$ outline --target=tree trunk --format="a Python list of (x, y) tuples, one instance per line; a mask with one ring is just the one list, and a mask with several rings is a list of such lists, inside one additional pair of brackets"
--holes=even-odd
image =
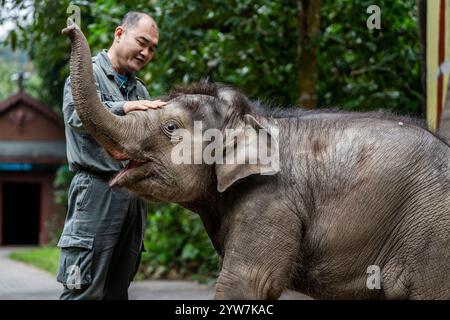
[(427, 11), (427, 5), (426, 0), (416, 0), (417, 9), (418, 15), (418, 29), (421, 55), (420, 59), (421, 75), (421, 83), (423, 95), (422, 96), (421, 107), (421, 111), (424, 116), (426, 113), (426, 72), (427, 74), (426, 65), (426, 25), (427, 21), (426, 17)]
[(298, 13), (299, 25), (298, 35), (299, 39), (298, 44), (298, 60), (299, 98), (298, 102), (300, 107), (309, 108), (315, 108), (317, 99), (316, 92), (316, 77), (317, 79), (316, 68), (317, 50), (320, 27), (320, 0), (299, 0), (299, 9)]

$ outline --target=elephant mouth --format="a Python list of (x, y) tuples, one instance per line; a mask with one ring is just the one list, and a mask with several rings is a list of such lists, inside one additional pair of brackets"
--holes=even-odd
[(134, 160), (130, 160), (125, 168), (120, 171), (119, 172), (109, 183), (110, 187), (119, 186), (123, 185), (124, 180), (130, 180), (132, 173), (147, 163), (147, 162), (138, 161)]

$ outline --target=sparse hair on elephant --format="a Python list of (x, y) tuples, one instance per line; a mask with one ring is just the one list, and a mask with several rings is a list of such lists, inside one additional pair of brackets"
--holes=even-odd
[[(216, 299), (277, 299), (284, 290), (291, 289), (307, 294), (314, 298), (339, 299), (450, 299), (450, 146), (410, 119), (379, 112), (354, 113), (350, 112), (291, 110), (274, 111), (248, 99), (242, 92), (231, 87), (204, 83), (174, 90), (165, 98), (167, 105), (162, 109), (132, 112), (121, 117), (108, 112), (98, 99), (92, 79), (90, 50), (81, 31), (74, 26), (64, 31), (72, 40), (71, 75), (73, 96), (78, 114), (88, 132), (112, 155), (126, 155), (130, 164), (111, 181), (111, 185), (124, 187), (150, 201), (175, 202), (199, 214), (211, 241), (221, 258), (221, 271), (216, 287)], [(258, 165), (238, 164), (172, 164), (170, 154), (174, 145), (170, 138), (178, 128), (193, 130), (194, 121), (202, 121), (205, 130), (212, 128), (222, 130), (248, 127), (269, 130), (273, 125), (279, 128), (279, 170), (272, 175), (259, 175)], [(369, 286), (367, 270), (380, 270), (380, 288)]]

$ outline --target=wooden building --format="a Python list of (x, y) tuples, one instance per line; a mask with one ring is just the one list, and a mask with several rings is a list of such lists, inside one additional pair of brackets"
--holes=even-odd
[(53, 196), (53, 182), (56, 170), (66, 159), (64, 127), (62, 118), (45, 105), (28, 95), (22, 89), (18, 93), (0, 102), (0, 245), (45, 244), (49, 239), (48, 225), (57, 215), (61, 215), (61, 209), (54, 205)]

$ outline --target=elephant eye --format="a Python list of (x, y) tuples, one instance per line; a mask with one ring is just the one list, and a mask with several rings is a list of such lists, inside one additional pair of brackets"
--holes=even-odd
[(172, 132), (176, 129), (176, 125), (171, 123), (169, 125), (168, 123), (166, 127), (168, 131)]
[(166, 135), (170, 137), (170, 136), (175, 130), (179, 128), (178, 124), (177, 124), (173, 122), (167, 122), (162, 126), (162, 130)]

